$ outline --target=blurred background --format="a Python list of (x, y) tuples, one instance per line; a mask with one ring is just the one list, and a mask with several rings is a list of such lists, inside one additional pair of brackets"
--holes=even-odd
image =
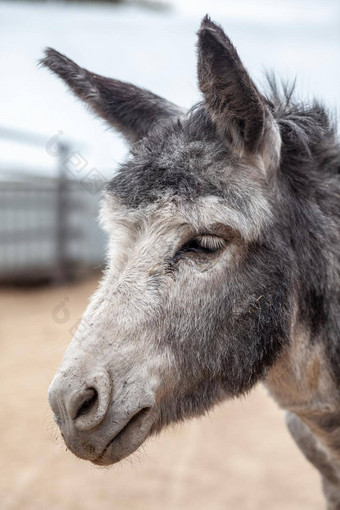
[(0, 112), (0, 394), (1, 400), (0, 443), (0, 509), (115, 509), (120, 510), (169, 509), (264, 509), (315, 510), (324, 508), (318, 476), (298, 451), (285, 429), (283, 414), (260, 387), (244, 400), (223, 405), (206, 417), (172, 429), (149, 443), (129, 460), (108, 470), (98, 469), (67, 454), (52, 421), (46, 399), (47, 388), (91, 294), (96, 287), (105, 259), (106, 238), (96, 223), (102, 187), (128, 152), (121, 139), (99, 120), (92, 117), (57, 78), (36, 65), (46, 46), (54, 47), (91, 71), (135, 83), (186, 107), (199, 100), (196, 78), (196, 34), (201, 18), (207, 13), (226, 29), (256, 83), (265, 85), (264, 70), (273, 70), (284, 79), (297, 80), (297, 95), (308, 100), (315, 95), (336, 112), (340, 108), (340, 5), (338, 0), (123, 0), (101, 2), (35, 1), (0, 1)]

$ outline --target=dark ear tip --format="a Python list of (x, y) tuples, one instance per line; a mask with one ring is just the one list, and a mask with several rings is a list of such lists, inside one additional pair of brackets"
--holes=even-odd
[(53, 48), (49, 47), (47, 47), (44, 51), (44, 57), (39, 60), (38, 65), (41, 67), (45, 67), (53, 71), (57, 71), (58, 67), (62, 64), (70, 60), (65, 56)]
[(41, 67), (49, 67), (48, 62), (49, 64), (50, 57), (50, 53), (54, 51), (52, 48), (48, 47), (44, 49), (44, 56), (40, 59), (38, 61), (38, 66)]
[(222, 52), (231, 61), (239, 61), (239, 58), (235, 49), (231, 41), (222, 28), (222, 27), (212, 22), (208, 16), (205, 16), (202, 21), (202, 23), (198, 33), (198, 47), (200, 52), (212, 52), (217, 54)]
[(201, 27), (205, 24), (207, 24), (211, 23), (211, 19), (209, 15), (207, 13), (203, 18), (201, 22)]
[(221, 27), (212, 21), (207, 14), (203, 19), (200, 27), (198, 32), (199, 40), (199, 45), (205, 42), (206, 40), (209, 45), (211, 44), (219, 46), (225, 47), (230, 42), (228, 38)]
[(200, 27), (198, 32), (199, 34), (206, 29), (213, 31), (215, 31), (219, 29), (218, 25), (212, 21), (209, 15), (207, 13), (202, 20)]

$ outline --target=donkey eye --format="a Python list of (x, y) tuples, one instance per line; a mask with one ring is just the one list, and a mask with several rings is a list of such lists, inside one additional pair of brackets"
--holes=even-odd
[(183, 245), (177, 253), (178, 254), (188, 253), (209, 254), (215, 253), (223, 249), (227, 243), (223, 238), (217, 236), (209, 235), (200, 235), (191, 240)]

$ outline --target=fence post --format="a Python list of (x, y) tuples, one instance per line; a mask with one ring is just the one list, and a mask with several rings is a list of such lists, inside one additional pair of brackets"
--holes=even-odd
[(68, 217), (68, 202), (67, 198), (68, 186), (68, 179), (66, 171), (66, 163), (69, 152), (69, 146), (61, 142), (58, 157), (58, 178), (57, 182), (56, 227), (56, 275), (55, 277), (58, 282), (63, 282), (69, 280), (70, 276), (70, 268), (68, 263), (67, 250), (67, 245), (68, 229), (67, 225)]

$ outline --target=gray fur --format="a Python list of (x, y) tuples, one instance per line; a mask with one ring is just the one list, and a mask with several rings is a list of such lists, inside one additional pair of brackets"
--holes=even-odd
[(73, 92), (77, 96), (87, 104), (92, 111), (104, 119), (123, 134), (129, 142), (133, 143), (144, 137), (154, 123), (179, 115), (183, 110), (170, 102), (146, 90), (125, 82), (108, 78), (92, 73), (81, 67), (64, 55), (51, 48), (46, 48), (45, 57), (40, 61), (41, 65), (50, 69), (66, 82)]
[(49, 392), (50, 402), (66, 442), (75, 454), (98, 464), (110, 464), (133, 452), (145, 439), (170, 423), (202, 414), (222, 400), (243, 395), (262, 380), (278, 403), (293, 414), (290, 429), (298, 444), (322, 474), (330, 509), (335, 510), (340, 500), (339, 474), (340, 450), (340, 293), (340, 209), (340, 150), (335, 128), (323, 106), (315, 102), (307, 106), (293, 99), (293, 91), (270, 78), (268, 94), (261, 94), (252, 82), (235, 49), (221, 28), (205, 17), (198, 35), (198, 77), (204, 100), (186, 113), (149, 92), (89, 73), (51, 49), (43, 63), (64, 79), (94, 110), (125, 134), (132, 144), (130, 156), (107, 186), (100, 220), (110, 236), (107, 272), (83, 319), (82, 326), (71, 343)]

